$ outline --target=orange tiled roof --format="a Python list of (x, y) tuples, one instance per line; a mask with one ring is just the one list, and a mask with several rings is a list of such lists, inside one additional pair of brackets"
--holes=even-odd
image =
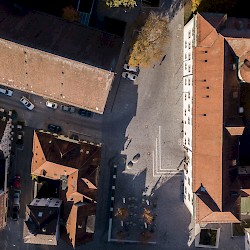
[[(224, 185), (228, 185), (228, 177), (224, 172), (225, 165), (229, 163), (227, 156), (227, 152), (223, 151), (225, 141), (229, 138), (225, 133), (226, 129), (224, 127), (227, 120), (237, 115), (238, 106), (232, 107), (232, 106), (239, 103), (233, 99), (232, 103), (228, 95), (233, 96), (232, 91), (237, 91), (237, 87), (234, 86), (234, 78), (231, 83), (227, 80), (232, 78), (233, 71), (227, 74), (232, 58), (231, 51), (224, 36), (219, 33), (220, 27), (226, 20), (225, 16), (221, 15), (213, 20), (213, 25), (201, 15), (197, 13), (196, 17), (197, 29), (197, 43), (194, 49), (194, 68), (193, 75), (194, 79), (193, 98), (193, 146), (192, 150), (193, 156), (193, 192), (196, 192), (203, 186), (208, 197), (197, 196), (196, 201), (196, 222), (233, 222), (238, 221), (232, 213), (224, 211), (224, 206), (225, 196), (227, 191)], [(241, 134), (244, 128), (233, 128), (233, 126), (228, 130), (233, 134)], [(210, 15), (210, 21), (212, 20)]]
[[(47, 133), (35, 131), (33, 141), (33, 156), (31, 170), (32, 174), (52, 179), (59, 180), (62, 175), (67, 176), (67, 189), (60, 192), (60, 197), (64, 202), (65, 207), (63, 217), (66, 222), (65, 235), (67, 240), (74, 247), (85, 241), (89, 241), (94, 236), (86, 232), (86, 226), (82, 227), (80, 224), (87, 220), (88, 216), (93, 215), (96, 207), (97, 188), (98, 184), (97, 181), (98, 165), (100, 161), (100, 147), (88, 144), (81, 145), (77, 142), (67, 141)], [(79, 218), (79, 211), (81, 211), (81, 215)], [(78, 221), (80, 217), (82, 221)]]
[[(199, 31), (199, 35), (197, 46), (194, 50), (194, 90), (193, 113), (193, 190), (197, 191), (202, 183), (220, 210), (222, 210), (222, 154), (223, 132), (222, 128), (223, 120), (223, 83), (224, 61), (224, 38), (215, 31), (201, 15), (197, 14), (197, 20)], [(207, 210), (202, 206), (197, 206), (201, 209), (197, 214), (197, 219), (198, 221), (205, 217), (209, 211), (205, 212)], [(209, 98), (206, 98), (207, 94), (206, 89), (209, 85)]]

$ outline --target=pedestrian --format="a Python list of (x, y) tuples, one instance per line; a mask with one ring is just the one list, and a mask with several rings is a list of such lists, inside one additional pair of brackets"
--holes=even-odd
[(161, 65), (164, 60), (165, 60), (166, 56), (167, 55), (164, 55), (159, 65)]

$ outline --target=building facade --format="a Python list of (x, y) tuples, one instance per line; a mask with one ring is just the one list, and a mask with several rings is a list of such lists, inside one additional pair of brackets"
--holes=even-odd
[(8, 193), (7, 180), (8, 172), (10, 164), (11, 140), (12, 142), (12, 119), (9, 118), (5, 116), (2, 116), (0, 122), (0, 166), (1, 170), (0, 185), (0, 230), (4, 229), (7, 223), (8, 200)]
[[(229, 17), (223, 14), (207, 13), (197, 14), (184, 26), (183, 59), (183, 144), (185, 154), (184, 163), (184, 202), (191, 214), (194, 222), (194, 227), (192, 239), (197, 247), (218, 248), (223, 226), (229, 224), (232, 229), (229, 238), (235, 234), (234, 229), (236, 224), (244, 229), (241, 223), (242, 219), (240, 212), (243, 197), (249, 197), (250, 179), (246, 157), (242, 157), (243, 143), (246, 139), (249, 114), (248, 104), (242, 98), (242, 88), (250, 82), (250, 20)], [(250, 204), (244, 207), (245, 211), (249, 211)], [(246, 232), (246, 243), (249, 235)], [(243, 219), (247, 223), (250, 218)]]

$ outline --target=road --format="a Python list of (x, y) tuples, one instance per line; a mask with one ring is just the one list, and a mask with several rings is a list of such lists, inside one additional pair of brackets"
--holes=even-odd
[[(0, 99), (0, 107), (10, 110), (16, 110), (18, 114), (18, 120), (25, 121), (26, 125), (35, 129), (47, 129), (47, 125), (50, 123), (60, 125), (63, 129), (62, 133), (69, 136), (72, 134), (78, 134), (80, 139), (84, 139), (95, 142), (100, 142), (101, 140), (102, 116), (98, 114), (94, 114), (93, 118), (88, 118), (80, 116), (77, 112), (72, 114), (72, 113), (62, 111), (60, 106), (55, 110), (46, 107), (45, 103), (46, 101), (42, 97), (29, 94), (16, 90), (13, 90), (13, 96), (9, 97), (1, 94)], [(31, 111), (25, 108), (25, 107), (19, 100), (23, 95), (27, 97), (36, 107)]]

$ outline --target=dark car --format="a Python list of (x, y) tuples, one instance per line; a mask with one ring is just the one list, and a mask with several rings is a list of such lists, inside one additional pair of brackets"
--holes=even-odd
[(48, 126), (48, 130), (51, 132), (55, 133), (59, 133), (62, 129), (59, 125), (49, 124)]
[(82, 116), (89, 117), (89, 118), (93, 116), (93, 113), (91, 111), (83, 109), (79, 109), (78, 114)]
[(19, 206), (14, 206), (12, 212), (12, 219), (15, 221), (17, 221), (19, 217)]
[(16, 143), (19, 144), (23, 144), (23, 142), (24, 132), (22, 131), (18, 131), (17, 134), (17, 139)]

